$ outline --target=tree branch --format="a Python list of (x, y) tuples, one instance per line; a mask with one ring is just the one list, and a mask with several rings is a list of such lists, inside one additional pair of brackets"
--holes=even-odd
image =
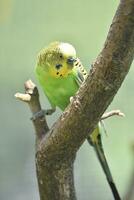
[[(41, 111), (41, 106), (39, 100), (39, 94), (37, 88), (34, 83), (30, 80), (29, 79), (26, 83), (25, 81), (25, 94), (20, 93), (16, 93), (15, 96), (18, 99), (24, 102), (28, 103), (28, 104), (33, 115), (38, 112)], [(33, 124), (35, 128), (36, 132), (36, 135), (37, 141), (41, 139), (42, 139), (42, 138), (49, 130), (46, 120), (45, 116), (43, 116), (35, 120), (33, 120)]]
[[(106, 109), (113, 99), (128, 72), (133, 59), (134, 53), (134, 0), (121, 0), (111, 26), (103, 49), (93, 64), (89, 74), (87, 78), (66, 110), (48, 132), (48, 127), (44, 118), (43, 120), (38, 119), (34, 122), (37, 138), (41, 138), (37, 146), (36, 157), (37, 174), (41, 200), (72, 200), (76, 199), (73, 180), (73, 165), (76, 153), (86, 138), (88, 134), (92, 132)], [(32, 113), (36, 112), (41, 109), (38, 99), (34, 100), (30, 97), (29, 105)], [(32, 96), (36, 99), (36, 94)]]
[(119, 110), (112, 110), (112, 111), (105, 113), (102, 115), (101, 120), (103, 120), (113, 116), (116, 116), (125, 117), (125, 114), (123, 113)]

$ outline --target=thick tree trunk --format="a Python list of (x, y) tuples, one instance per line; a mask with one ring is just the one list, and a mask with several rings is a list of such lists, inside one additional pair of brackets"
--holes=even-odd
[(40, 156), (36, 156), (38, 161), (36, 165), (37, 169), (37, 173), (40, 195), (40, 199), (43, 200), (47, 199), (48, 200), (53, 200), (51, 199), (60, 200), (76, 200), (74, 185), (73, 172), (73, 162), (68, 163), (68, 160), (65, 159), (65, 161), (61, 163), (60, 162), (52, 163), (52, 167), (49, 163), (43, 166), (40, 161)]

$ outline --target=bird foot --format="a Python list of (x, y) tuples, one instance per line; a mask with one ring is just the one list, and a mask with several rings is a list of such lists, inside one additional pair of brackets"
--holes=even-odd
[(33, 117), (32, 115), (31, 120), (35, 121), (36, 119), (45, 117), (45, 115), (52, 115), (55, 111), (57, 109), (53, 108), (52, 109), (42, 110), (39, 111), (33, 114)]

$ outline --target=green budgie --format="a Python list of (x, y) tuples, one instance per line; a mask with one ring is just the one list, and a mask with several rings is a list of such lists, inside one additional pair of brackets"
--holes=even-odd
[[(76, 56), (76, 52), (74, 47), (70, 44), (61, 42), (53, 42), (47, 47), (40, 51), (38, 57), (36, 69), (36, 74), (39, 81), (42, 87), (44, 92), (48, 99), (52, 107), (52, 109), (50, 109), (48, 113), (52, 113), (58, 106), (63, 112), (70, 102), (70, 97), (74, 96), (75, 94), (78, 90), (80, 86), (87, 76), (87, 73), (80, 61)], [(92, 134), (87, 137), (87, 141), (88, 141), (90, 145), (92, 145), (96, 153), (100, 163), (106, 176), (108, 182), (112, 191), (115, 200), (119, 200), (121, 199), (112, 177), (111, 173), (106, 160), (103, 149), (101, 139), (101, 135), (99, 130), (99, 126), (97, 126), (97, 127), (93, 132)]]

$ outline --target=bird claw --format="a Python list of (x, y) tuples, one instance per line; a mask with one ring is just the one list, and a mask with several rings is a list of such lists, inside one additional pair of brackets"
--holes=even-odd
[(52, 108), (50, 109), (44, 110), (46, 116), (47, 115), (52, 115), (56, 110), (56, 108)]
[(39, 118), (43, 118), (45, 115), (45, 110), (41, 110), (37, 112), (33, 114), (33, 115), (30, 119), (34, 121)]
[(33, 117), (32, 115), (31, 120), (35, 121), (36, 119), (45, 117), (45, 115), (50, 115), (54, 113), (56, 109), (55, 108), (51, 108), (53, 109), (41, 110), (33, 114)]
[(74, 98), (72, 95), (70, 98), (70, 102), (71, 104)]

